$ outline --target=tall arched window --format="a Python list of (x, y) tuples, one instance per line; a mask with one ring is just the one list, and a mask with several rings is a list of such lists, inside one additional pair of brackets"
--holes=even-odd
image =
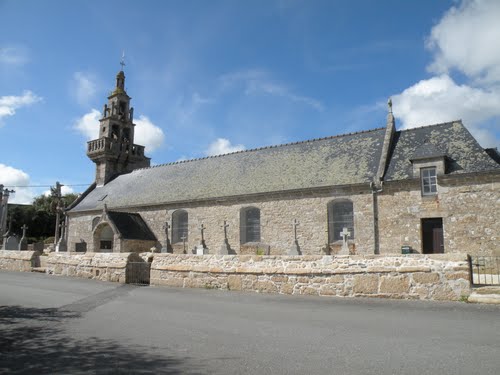
[(353, 205), (352, 201), (348, 200), (336, 200), (328, 203), (328, 223), (329, 243), (332, 243), (336, 241), (342, 240), (342, 236), (340, 234), (343, 230), (343, 228), (347, 228), (350, 233), (349, 239), (353, 239), (355, 235), (354, 232), (354, 226)]
[(253, 207), (243, 208), (240, 212), (240, 241), (242, 244), (250, 242), (260, 242), (260, 209)]
[(185, 241), (187, 241), (188, 237), (188, 212), (184, 210), (176, 210), (172, 215), (172, 243), (179, 243)]

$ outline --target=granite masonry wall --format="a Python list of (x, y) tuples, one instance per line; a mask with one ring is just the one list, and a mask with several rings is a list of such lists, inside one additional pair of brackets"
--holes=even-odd
[[(294, 239), (292, 220), (297, 219), (300, 223), (296, 230), (301, 253), (305, 255), (320, 255), (325, 253), (328, 236), (327, 229), (327, 204), (334, 199), (349, 199), (353, 202), (355, 235), (348, 243), (352, 254), (375, 254), (374, 232), (373, 197), (369, 188), (360, 186), (319, 192), (296, 192), (290, 195), (272, 194), (257, 198), (245, 197), (201, 203), (197, 202), (183, 205), (168, 205), (122, 210), (140, 214), (158, 239), (157, 248), (165, 246), (165, 232), (163, 228), (166, 220), (171, 224), (173, 211), (184, 208), (189, 214), (189, 230), (185, 252), (190, 253), (200, 242), (199, 224), (203, 223), (206, 228), (204, 238), (210, 254), (216, 254), (223, 243), (224, 233), (222, 226), (224, 219), (229, 225), (227, 232), (229, 245), (236, 254), (243, 253), (240, 241), (240, 209), (247, 207), (258, 207), (261, 211), (261, 243), (264, 248), (268, 246), (270, 255), (286, 255), (291, 247)], [(487, 176), (467, 176), (459, 177), (441, 176), (438, 180), (438, 195), (429, 197), (422, 197), (418, 179), (383, 184), (383, 191), (377, 194), (379, 249), (380, 254), (401, 253), (401, 246), (408, 245), (416, 252), (422, 253), (421, 220), (425, 218), (442, 218), (444, 233), (444, 253), (494, 254), (500, 245), (500, 174), (491, 174)], [(71, 213), (68, 249), (73, 252), (76, 242), (85, 241), (90, 252), (93, 248), (92, 229), (92, 219), (102, 214), (97, 211), (92, 213)], [(341, 241), (329, 245), (332, 254), (337, 254), (341, 247)], [(172, 245), (173, 253), (183, 253), (183, 243)], [(145, 251), (145, 247), (134, 249), (128, 247), (127, 251)]]
[[(356, 189), (347, 189), (347, 191), (316, 194), (304, 192), (287, 196), (270, 196), (252, 200), (248, 199), (229, 200), (197, 205), (161, 206), (138, 209), (127, 209), (128, 212), (138, 212), (143, 218), (158, 239), (158, 248), (165, 245), (165, 232), (163, 227), (167, 219), (171, 225), (173, 212), (179, 209), (187, 210), (189, 217), (188, 238), (186, 242), (186, 249), (189, 254), (200, 243), (201, 235), (198, 228), (201, 223), (205, 225), (204, 239), (210, 253), (215, 254), (224, 242), (224, 231), (222, 225), (225, 220), (229, 225), (227, 232), (229, 245), (235, 253), (240, 253), (240, 209), (248, 207), (258, 207), (261, 213), (261, 245), (270, 247), (270, 253), (274, 255), (286, 255), (293, 245), (294, 237), (292, 222), (295, 218), (301, 223), (297, 228), (297, 238), (302, 254), (323, 254), (328, 240), (327, 225), (327, 205), (331, 200), (348, 198), (353, 202), (354, 212), (355, 238), (349, 241), (350, 248), (357, 253), (373, 253), (373, 217), (371, 193), (365, 187), (364, 190)], [(92, 245), (92, 219), (102, 213), (94, 212), (93, 214), (83, 213), (71, 214), (68, 249), (72, 250), (77, 242), (84, 241)], [(179, 254), (184, 253), (183, 243), (172, 244), (173, 252)], [(333, 254), (341, 250), (341, 241), (330, 245)]]
[(46, 273), (50, 274), (74, 277), (93, 279), (104, 281), (126, 283), (126, 271), (128, 262), (144, 261), (137, 253), (88, 253), (80, 254), (58, 253), (50, 253), (46, 261)]
[(151, 268), (151, 285), (181, 287), (211, 288), (285, 294), (354, 297), (371, 297), (436, 300), (459, 300), (469, 295), (468, 268), (465, 254), (454, 254), (391, 256), (303, 256), (209, 255), (204, 256), (165, 254), (155, 254)]
[(459, 179), (443, 178), (438, 179), (438, 192), (437, 196), (423, 197), (420, 190), (419, 180), (384, 185), (384, 190), (378, 197), (380, 240), (380, 253), (393, 253), (404, 245), (408, 245), (418, 252), (422, 252), (422, 235), (421, 220), (427, 218), (443, 218), (444, 248), (444, 253), (467, 253), (473, 255), (494, 255), (500, 246), (500, 181), (499, 176), (472, 176)]
[(31, 272), (32, 268), (39, 266), (39, 257), (40, 253), (36, 251), (22, 251), (4, 250), (0, 250), (0, 269), (14, 271)]

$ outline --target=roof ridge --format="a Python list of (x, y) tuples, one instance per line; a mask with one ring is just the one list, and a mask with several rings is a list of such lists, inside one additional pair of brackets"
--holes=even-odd
[(375, 129), (364, 130), (324, 137), (316, 138), (300, 141), (292, 142), (281, 144), (264, 146), (256, 148), (244, 150), (237, 151), (224, 154), (207, 156), (198, 158), (177, 161), (159, 164), (153, 166), (135, 169), (134, 171), (149, 169), (160, 167), (168, 166), (203, 160), (237, 154), (253, 152), (267, 149), (290, 146), (292, 145), (303, 144), (325, 140), (338, 138), (368, 133), (378, 131), (385, 129), (385, 127), (373, 128)]
[(434, 127), (451, 124), (459, 122), (459, 124), (460, 122), (463, 126), (462, 119), (458, 119), (456, 120), (439, 123), (427, 125), (420, 126), (416, 126), (411, 128), (398, 130), (399, 132), (412, 131), (418, 129)]

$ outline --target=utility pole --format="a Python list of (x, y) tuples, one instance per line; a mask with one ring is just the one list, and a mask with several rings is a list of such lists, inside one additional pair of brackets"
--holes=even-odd
[(7, 223), (8, 200), (11, 193), (15, 193), (15, 191), (14, 190), (4, 189), (4, 185), (0, 185), (0, 238), (5, 234)]
[(56, 246), (59, 240), (60, 220), (60, 214), (62, 210), (61, 203), (61, 187), (64, 186), (57, 181), (56, 183), (55, 192), (55, 198), (57, 203), (56, 206), (56, 220), (54, 242), (54, 246)]

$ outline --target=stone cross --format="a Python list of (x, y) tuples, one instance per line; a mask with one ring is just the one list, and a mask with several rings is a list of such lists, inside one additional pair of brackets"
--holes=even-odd
[(186, 237), (185, 236), (181, 237), (181, 238), (183, 242), (183, 252), (186, 253), (186, 241), (185, 243)]
[(297, 226), (301, 224), (297, 221), (296, 217), (292, 222), (292, 224), (294, 231), (294, 240), (297, 241)]
[(19, 243), (19, 250), (28, 250), (28, 243), (26, 237), (26, 230), (29, 228), (24, 224), (21, 228), (23, 231), (22, 237)]
[(222, 226), (221, 224), (221, 228), (223, 228), (224, 232), (224, 239), (227, 240), (227, 227), (229, 227), (229, 223), (228, 225), (225, 219)]
[(201, 238), (201, 242), (203, 245), (204, 239), (204, 231), (206, 228), (202, 222), (201, 225), (197, 228), (200, 230)]
[(229, 227), (229, 225), (226, 220), (224, 220), (223, 225), (219, 226), (224, 229), (224, 239), (223, 243), (220, 248), (218, 252), (219, 255), (225, 255), (229, 254), (230, 250), (230, 248), (227, 237), (227, 227)]
[(169, 222), (167, 221), (162, 227), (165, 232), (165, 245), (166, 246), (162, 247), (161, 252), (164, 253), (168, 252), (170, 246), (169, 235), (169, 229), (171, 228)]
[(345, 255), (349, 255), (348, 240), (348, 238), (351, 234), (345, 226), (340, 234), (342, 236), (343, 242), (341, 250), (339, 254)]
[(299, 224), (299, 223), (296, 218), (292, 221), (292, 225), (294, 230), (294, 242), (291, 248), (287, 254), (292, 256), (295, 255), (300, 255), (300, 249), (297, 238), (297, 227)]

